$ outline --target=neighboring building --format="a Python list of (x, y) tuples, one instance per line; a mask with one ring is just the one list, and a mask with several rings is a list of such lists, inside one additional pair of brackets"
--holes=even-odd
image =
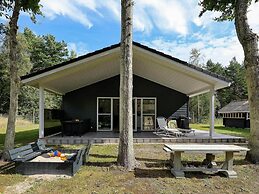
[[(22, 77), (22, 83), (39, 88), (40, 102), (39, 100), (40, 126), (39, 136), (44, 138), (44, 90), (50, 91), (59, 94), (63, 96), (62, 108), (63, 113), (63, 119), (69, 124), (68, 120), (84, 121), (88, 126), (84, 131), (118, 131), (119, 127), (119, 98), (120, 76), (120, 44), (116, 44), (71, 60)], [(152, 131), (156, 129), (156, 116), (163, 116), (167, 118), (182, 115), (188, 117), (188, 102), (190, 97), (204, 93), (210, 92), (211, 100), (210, 108), (211, 110), (211, 129), (210, 134), (213, 135), (214, 125), (214, 100), (215, 90), (230, 86), (230, 82), (223, 77), (210, 72), (138, 43), (134, 42), (133, 47), (133, 122), (134, 131), (140, 132), (145, 131)]]
[(225, 125), (225, 127), (247, 128), (250, 128), (250, 118), (249, 105), (248, 100), (244, 100), (240, 101), (233, 101), (218, 111), (218, 113), (222, 115), (223, 119), (223, 125)]

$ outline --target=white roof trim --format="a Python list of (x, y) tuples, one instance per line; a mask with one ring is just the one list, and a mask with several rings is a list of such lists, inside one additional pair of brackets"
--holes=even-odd
[[(199, 71), (190, 67), (184, 65), (178, 62), (171, 59), (169, 59), (158, 54), (151, 52), (140, 47), (138, 47), (134, 45), (134, 46), (137, 50), (141, 50), (141, 52), (143, 52), (149, 55), (155, 56), (158, 60), (163, 61), (165, 61), (170, 64), (169, 68), (174, 68), (174, 66), (176, 66), (178, 71), (182, 73), (187, 74), (191, 77), (192, 77), (200, 81), (205, 82), (212, 85), (213, 81), (215, 82), (219, 82), (225, 85), (229, 86), (231, 84), (228, 82), (215, 77), (209, 75), (205, 73)], [(206, 77), (209, 79), (201, 79), (201, 77)], [(174, 65), (171, 65), (172, 64)], [(189, 73), (190, 72), (192, 73)]]
[[(62, 94), (67, 93), (67, 92), (81, 88), (83, 84), (86, 86), (101, 81), (105, 78), (112, 77), (119, 72), (119, 69), (113, 69), (119, 67), (119, 58), (115, 58), (119, 56), (120, 47), (119, 46), (76, 61), (42, 73), (22, 80), (22, 83), (37, 87), (42, 86), (47, 90), (55, 93)], [(187, 66), (175, 60), (166, 57), (136, 45), (133, 45), (133, 59), (142, 59), (143, 66), (135, 66), (143, 68), (140, 71), (134, 72), (134, 74), (171, 88), (178, 87), (178, 91), (184, 93), (188, 96), (192, 97), (207, 92), (212, 88), (216, 90), (229, 86), (230, 82), (225, 81), (221, 79)], [(159, 65), (163, 69), (165, 74), (171, 78), (170, 75), (175, 75), (175, 83), (171, 80), (163, 79), (163, 73), (155, 70), (157, 67), (153, 65)], [(178, 82), (177, 77), (178, 73), (188, 79), (189, 83), (189, 87), (183, 88), (184, 80)], [(76, 80), (76, 84), (72, 85), (64, 79), (71, 73), (71, 81)], [(108, 67), (107, 71), (103, 61), (107, 62), (107, 60), (113, 60), (113, 65)], [(156, 80), (152, 78), (152, 72), (157, 75)], [(83, 70), (79, 75), (83, 76), (76, 76), (78, 70)], [(152, 63), (151, 67), (147, 64), (146, 59)], [(91, 74), (92, 66), (96, 69), (93, 74)], [(103, 71), (98, 71), (99, 64)], [(145, 71), (145, 68), (150, 68), (151, 71)], [(196, 80), (195, 84), (192, 84), (191, 80)], [(91, 78), (84, 79), (82, 78), (87, 76)], [(165, 69), (168, 69), (168, 73), (165, 73)], [(100, 75), (96, 77), (96, 71)], [(77, 65), (79, 68), (74, 69)], [(144, 73), (147, 77), (145, 78)], [(69, 85), (64, 85), (66, 83)], [(65, 81), (63, 85), (63, 81)], [(108, 58), (101, 58), (106, 57)], [(74, 79), (79, 78), (81, 79)]]
[(71, 68), (83, 63), (85, 63), (89, 61), (91, 61), (100, 57), (106, 56), (116, 52), (119, 52), (120, 49), (119, 48), (115, 48), (110, 50), (91, 56), (86, 58), (72, 63), (70, 64), (65, 65), (55, 69), (39, 74), (29, 78), (27, 78), (21, 81), (24, 85), (25, 84), (44, 77), (58, 72), (63, 70)]

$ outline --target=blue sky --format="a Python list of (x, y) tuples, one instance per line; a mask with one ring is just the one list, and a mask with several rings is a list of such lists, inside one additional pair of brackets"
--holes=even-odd
[[(233, 22), (224, 22), (218, 23), (212, 20), (219, 13), (207, 13), (201, 18), (198, 17), (201, 8), (198, 5), (198, 0), (134, 0), (134, 40), (188, 62), (191, 49), (194, 48), (200, 49), (205, 63), (209, 58), (226, 66), (234, 55), (239, 61), (243, 61), (243, 51), (237, 39)], [(38, 24), (33, 24), (27, 15), (23, 13), (19, 23), (21, 31), (25, 27), (30, 27), (37, 35), (50, 34), (55, 35), (58, 40), (63, 40), (68, 43), (69, 49), (73, 49), (80, 55), (120, 42), (120, 0), (41, 0), (43, 6), (42, 10), (45, 17), (38, 17)], [(259, 34), (259, 2), (250, 7), (249, 15), (249, 22), (254, 31)]]

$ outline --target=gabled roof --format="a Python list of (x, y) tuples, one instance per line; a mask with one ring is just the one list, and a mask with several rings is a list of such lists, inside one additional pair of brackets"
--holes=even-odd
[[(186, 62), (136, 42), (133, 42), (133, 73), (136, 75), (183, 93), (189, 96), (192, 96), (207, 92), (212, 88), (219, 89), (230, 86), (230, 81), (221, 76), (190, 64)], [(76, 58), (47, 68), (21, 77), (22, 83), (36, 87), (42, 86), (47, 90), (57, 93), (63, 94), (114, 76), (119, 75), (120, 53), (120, 44), (116, 44)]]
[(245, 112), (249, 112), (249, 105), (248, 100), (243, 100), (239, 101), (233, 101), (228, 104), (219, 110), (218, 113), (236, 113)]
[[(115, 48), (119, 48), (120, 47), (120, 43), (118, 43), (107, 47), (106, 47), (84, 55), (78, 57), (62, 63), (54, 65), (50, 67), (34, 72), (31, 73), (21, 77), (22, 80), (38, 75), (51, 70), (56, 69), (60, 67), (65, 66), (74, 62), (76, 62), (104, 52), (107, 51), (111, 50)], [(224, 81), (230, 82), (231, 81), (224, 77), (209, 71), (196, 66), (188, 63), (184, 61), (167, 54), (144, 45), (133, 41), (133, 45), (141, 48), (169, 59), (196, 70), (214, 77), (220, 79)]]

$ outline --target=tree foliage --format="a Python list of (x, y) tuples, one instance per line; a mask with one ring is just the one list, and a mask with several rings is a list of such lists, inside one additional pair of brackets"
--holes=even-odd
[(6, 19), (10, 20), (11, 16), (10, 14), (13, 10), (15, 1), (16, 2), (19, 3), (21, 8), (20, 7), (20, 11), (26, 12), (30, 15), (33, 22), (37, 21), (35, 19), (36, 14), (37, 15), (41, 15), (42, 14), (40, 8), (41, 8), (40, 1), (41, 0), (21, 0), (17, 1), (13, 0), (1, 0), (0, 3), (0, 14), (1, 18), (3, 15)]
[[(14, 146), (16, 117), (18, 108), (18, 97), (20, 89), (19, 63), (23, 63), (22, 59), (25, 59), (20, 50), (18, 43), (17, 33), (18, 31), (18, 23), (21, 11), (26, 12), (30, 14), (32, 20), (35, 22), (35, 15), (40, 13), (40, 9), (39, 0), (2, 0), (0, 6), (0, 16), (5, 16), (9, 22), (7, 27), (3, 30), (6, 34), (8, 45), (7, 43), (8, 53), (8, 60), (10, 76), (10, 91), (8, 119), (4, 147), (4, 153), (3, 158), (6, 159), (9, 157), (6, 150), (12, 149)], [(1, 34), (2, 32), (3, 25), (1, 25)]]
[[(54, 36), (49, 34), (45, 35), (39, 36), (34, 33), (29, 29), (25, 28), (23, 32), (18, 34), (18, 48), (20, 48), (21, 56), (21, 62), (19, 62), (19, 76), (22, 76), (30, 72), (46, 68), (65, 61), (76, 57), (76, 53), (73, 51), (69, 52), (67, 45), (64, 41), (57, 41)], [(5, 37), (5, 41), (1, 44), (0, 49), (0, 114), (7, 114), (9, 106), (9, 94), (10, 90), (9, 83), (8, 58), (7, 41)], [(27, 118), (31, 120), (33, 116), (35, 117), (33, 120), (37, 120), (38, 116), (38, 90), (32, 87), (28, 86), (22, 86), (20, 90), (19, 101), (18, 114)], [(45, 97), (45, 107), (50, 109), (54, 108), (60, 108), (61, 104), (61, 96), (46, 92)]]
[(207, 11), (217, 11), (221, 13), (220, 17), (214, 19), (218, 21), (230, 20), (234, 20), (235, 27), (238, 39), (243, 48), (245, 58), (244, 60), (246, 75), (246, 79), (248, 92), (248, 96), (250, 112), (250, 132), (249, 143), (250, 151), (247, 158), (254, 162), (259, 162), (259, 131), (258, 127), (259, 119), (259, 57), (258, 42), (259, 38), (258, 34), (254, 33), (249, 25), (247, 16), (249, 5), (250, 7), (251, 3), (258, 2), (258, 0), (203, 0), (199, 3), (202, 7), (201, 16)]
[(47, 34), (49, 35), (38, 36), (33, 33), (30, 29), (26, 28), (25, 28), (23, 33), (29, 45), (30, 53), (30, 58), (31, 62), (33, 65), (33, 67), (31, 71), (37, 71), (54, 65), (65, 61), (70, 57), (69, 52), (67, 48), (67, 44), (63, 41), (57, 41), (55, 37), (53, 35)]
[[(205, 69), (218, 75), (220, 75), (228, 79), (231, 83), (230, 87), (225, 88), (217, 91), (216, 92), (215, 102), (216, 116), (218, 116), (217, 111), (218, 110), (226, 105), (232, 101), (237, 100), (242, 100), (248, 98), (246, 81), (245, 78), (245, 69), (244, 64), (240, 64), (235, 57), (230, 61), (228, 66), (224, 66), (219, 63), (215, 63), (211, 60), (208, 60), (202, 67)], [(193, 122), (205, 122), (208, 120), (210, 99), (209, 98), (209, 94), (202, 94), (191, 98), (189, 103), (190, 111)]]
[[(201, 11), (199, 16), (201, 17), (205, 12), (209, 11), (213, 11), (220, 12), (221, 14), (219, 17), (213, 18), (217, 21), (222, 21), (229, 20), (231, 21), (235, 19), (235, 12), (236, 4), (236, 0), (201, 0), (199, 4), (202, 8), (202, 11)], [(252, 3), (253, 0), (247, 0), (248, 6)], [(256, 3), (259, 0), (255, 0)]]
[(203, 56), (199, 49), (194, 48), (192, 49), (191, 49), (189, 61), (190, 64), (200, 67), (203, 65)]

